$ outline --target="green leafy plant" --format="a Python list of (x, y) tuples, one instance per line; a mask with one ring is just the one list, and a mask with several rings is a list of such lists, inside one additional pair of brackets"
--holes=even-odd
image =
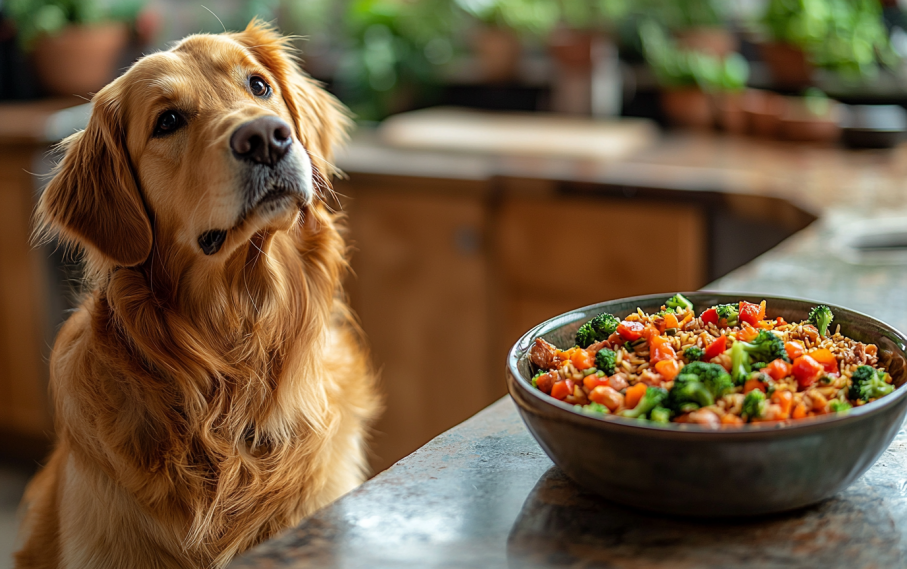
[(456, 0), (457, 4), (466, 12), (487, 24), (510, 28), (525, 35), (540, 37), (546, 37), (556, 26), (561, 25), (577, 30), (600, 30), (609, 28), (615, 22), (629, 13), (633, 3), (629, 0)]
[(879, 65), (895, 65), (897, 57), (889, 42), (889, 37), (882, 18), (880, 2), (876, 0), (770, 0), (763, 18), (762, 23), (770, 36), (777, 41), (799, 46), (809, 55), (814, 65), (835, 71), (850, 77), (873, 75), (878, 71)]
[(644, 56), (662, 86), (669, 88), (698, 87), (705, 91), (739, 91), (745, 87), (749, 74), (749, 65), (739, 53), (733, 53), (723, 58), (702, 52), (678, 49), (677, 45), (665, 32), (661, 26), (650, 20), (642, 23), (640, 29)]
[(102, 1), (98, 0), (6, 0), (4, 9), (16, 26), (20, 45), (29, 50), (42, 35), (55, 35), (68, 25), (90, 25), (110, 21), (134, 21), (145, 1), (141, 0)]

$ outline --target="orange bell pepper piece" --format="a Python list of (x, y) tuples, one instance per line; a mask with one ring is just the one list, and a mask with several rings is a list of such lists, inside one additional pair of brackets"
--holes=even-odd
[(578, 370), (584, 370), (595, 366), (595, 356), (585, 349), (577, 349), (571, 356), (571, 361)]
[(673, 328), (679, 328), (679, 322), (675, 314), (671, 313), (667, 313), (664, 317), (664, 324), (666, 329)]
[(789, 416), (793, 399), (793, 394), (785, 389), (783, 390), (776, 390), (771, 397), (771, 401), (776, 404), (778, 404), (785, 416)]
[(822, 365), (826, 372), (831, 374), (835, 374), (839, 373), (838, 363), (836, 357), (827, 349), (822, 348), (820, 349), (816, 349), (809, 353), (809, 356)]
[(767, 365), (762, 371), (774, 379), (779, 380), (789, 376), (792, 372), (792, 365), (779, 358), (778, 358)]
[(627, 389), (625, 400), (626, 409), (634, 409), (638, 403), (646, 393), (648, 386), (643, 383), (637, 383)]
[(793, 361), (805, 354), (805, 349), (802, 343), (798, 341), (791, 341), (785, 343), (785, 349), (790, 360)]
[(571, 390), (566, 381), (559, 381), (554, 384), (551, 391), (550, 395), (556, 399), (560, 400), (564, 400), (567, 396), (571, 394)]
[(664, 377), (668, 381), (672, 381), (679, 373), (682, 367), (680, 363), (674, 359), (657, 361), (654, 366), (656, 371)]
[(744, 387), (744, 395), (756, 389), (766, 392), (766, 388), (763, 383), (756, 379), (750, 379), (745, 382)]

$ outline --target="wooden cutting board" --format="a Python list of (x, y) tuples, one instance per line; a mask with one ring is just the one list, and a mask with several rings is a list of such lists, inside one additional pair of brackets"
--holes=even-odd
[(602, 160), (614, 160), (624, 158), (652, 145), (658, 137), (658, 129), (654, 123), (646, 119), (622, 118), (606, 120), (537, 113), (495, 113), (445, 107), (440, 107), (399, 114), (386, 119), (379, 128), (379, 134), (383, 142), (395, 147), (506, 155), (556, 156)]

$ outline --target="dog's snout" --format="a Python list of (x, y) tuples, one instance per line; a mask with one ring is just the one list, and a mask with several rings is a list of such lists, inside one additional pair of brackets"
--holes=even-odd
[(230, 139), (230, 145), (233, 152), (239, 159), (272, 166), (279, 162), (287, 153), (292, 144), (292, 131), (290, 126), (283, 120), (275, 116), (257, 118), (242, 125), (234, 131)]

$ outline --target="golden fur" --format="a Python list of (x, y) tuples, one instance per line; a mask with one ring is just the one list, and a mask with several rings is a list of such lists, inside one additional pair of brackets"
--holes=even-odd
[[(278, 115), (295, 128), (293, 160), (310, 174), (309, 189), (329, 191), (331, 146), (342, 137), (348, 122), (341, 104), (296, 69), (285, 41), (266, 25), (254, 21), (245, 31), (233, 34), (189, 36), (169, 51), (148, 55), (96, 95), (88, 128), (64, 141), (65, 156), (39, 202), (36, 216), (39, 234), (53, 234), (82, 249), (90, 292), (59, 333), (50, 362), (58, 444), (48, 463), (31, 484), (24, 500), (23, 548), (16, 555), (17, 568), (123, 569), (224, 567), (232, 557), (290, 525), (363, 482), (366, 464), (363, 436), (379, 407), (373, 379), (352, 317), (340, 297), (340, 283), (346, 268), (345, 246), (332, 214), (314, 194), (287, 207), (258, 209), (244, 215), (239, 208), (243, 165), (230, 153), (230, 136), (237, 126), (259, 116)], [(188, 125), (163, 139), (152, 135), (157, 117), (168, 107), (181, 110)], [(220, 252), (204, 256), (196, 240), (200, 232), (212, 228), (230, 228)], [(274, 91), (267, 100), (251, 95), (247, 83), (250, 73), (262, 77)]]

